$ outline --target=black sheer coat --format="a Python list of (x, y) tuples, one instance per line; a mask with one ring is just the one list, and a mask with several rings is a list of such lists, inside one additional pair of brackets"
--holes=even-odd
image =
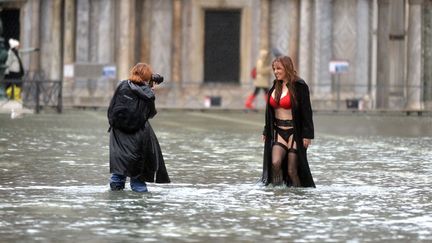
[[(148, 120), (156, 115), (155, 102), (154, 104), (155, 97), (149, 86), (145, 85), (139, 85), (126, 81), (122, 81), (117, 88), (115, 95), (122, 95), (122, 90), (130, 88), (140, 97), (140, 107), (142, 107), (142, 113), (146, 120), (147, 120), (143, 127), (134, 133), (125, 133), (112, 127), (110, 129), (110, 142), (109, 146), (110, 162), (110, 173), (115, 173), (121, 175), (132, 177), (138, 177), (141, 181), (161, 183), (169, 183), (170, 181), (165, 165), (164, 159), (162, 153), (158, 140)], [(113, 98), (111, 102), (115, 99)]]
[[(308, 163), (306, 150), (303, 144), (303, 138), (314, 139), (314, 128), (312, 116), (312, 111), (309, 94), (309, 89), (304, 80), (298, 80), (295, 82), (296, 96), (296, 101), (292, 109), (292, 115), (294, 123), (294, 138), (297, 145), (298, 155), (298, 174), (302, 187), (316, 187), (312, 177)], [(263, 133), (266, 137), (264, 149), (263, 166), (263, 171), (261, 181), (266, 185), (270, 184), (272, 180), (271, 168), (272, 164), (272, 149), (274, 133), (274, 124), (275, 112), (273, 107), (269, 105), (269, 99), (275, 87), (274, 83), (269, 91), (265, 116), (265, 125)], [(282, 166), (284, 183), (290, 186), (291, 182), (287, 173), (287, 157), (285, 157), (284, 162)]]

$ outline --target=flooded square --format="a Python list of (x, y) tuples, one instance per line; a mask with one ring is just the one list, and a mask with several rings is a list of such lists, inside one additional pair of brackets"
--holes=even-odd
[(309, 162), (317, 188), (264, 187), (258, 182), (261, 175), (263, 146), (261, 135), (265, 115), (261, 112), (161, 110), (151, 123), (158, 137), (172, 184), (148, 184), (150, 193), (141, 194), (132, 192), (128, 184), (123, 192), (113, 192), (109, 190), (108, 140), (106, 111), (74, 110), (60, 114), (26, 115), (19, 119), (11, 120), (9, 115), (0, 113), (0, 237), (6, 242), (134, 242), (138, 241), (153, 242), (378, 242), (383, 241), (406, 242), (432, 242), (432, 149), (432, 117), (320, 114), (314, 116), (316, 137), (308, 151)]

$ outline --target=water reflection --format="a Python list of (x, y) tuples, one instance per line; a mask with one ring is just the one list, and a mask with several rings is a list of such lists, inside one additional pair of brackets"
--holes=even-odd
[[(321, 115), (316, 117), (317, 137), (309, 151), (310, 165), (317, 184), (317, 189), (264, 187), (257, 182), (261, 172), (262, 143), (260, 137), (263, 116), (259, 113), (237, 114), (231, 113), (161, 112), (152, 124), (160, 140), (173, 184), (164, 185), (149, 184), (150, 194), (133, 193), (128, 186), (124, 192), (109, 192), (108, 187), (108, 141), (105, 113), (79, 111), (62, 115), (46, 114), (11, 121), (7, 115), (0, 115), (0, 234), (5, 242), (18, 241), (155, 241), (187, 242), (232, 241), (301, 242), (432, 241), (432, 193), (430, 176), (432, 169), (430, 145), (432, 141), (429, 118), (414, 119), (403, 117), (350, 117)], [(380, 130), (385, 123), (386, 129)]]

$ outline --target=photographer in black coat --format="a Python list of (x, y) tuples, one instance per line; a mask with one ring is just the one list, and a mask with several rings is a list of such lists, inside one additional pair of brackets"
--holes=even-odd
[(110, 125), (110, 143), (109, 147), (110, 161), (110, 171), (111, 175), (110, 184), (111, 190), (123, 190), (125, 186), (126, 178), (130, 176), (130, 183), (132, 191), (141, 192), (148, 192), (146, 182), (169, 183), (170, 181), (165, 165), (161, 149), (156, 136), (148, 120), (152, 118), (156, 115), (155, 100), (153, 89), (154, 84), (159, 84), (163, 81), (163, 77), (157, 74), (153, 74), (151, 67), (145, 63), (138, 63), (131, 69), (129, 79), (121, 81), (116, 90), (108, 108), (108, 118)]

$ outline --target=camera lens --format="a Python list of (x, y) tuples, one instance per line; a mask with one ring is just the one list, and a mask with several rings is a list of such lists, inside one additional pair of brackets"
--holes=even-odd
[(158, 84), (162, 83), (164, 79), (163, 76), (160, 75), (160, 74), (154, 73), (156, 74), (152, 74), (151, 79), (153, 81)]

